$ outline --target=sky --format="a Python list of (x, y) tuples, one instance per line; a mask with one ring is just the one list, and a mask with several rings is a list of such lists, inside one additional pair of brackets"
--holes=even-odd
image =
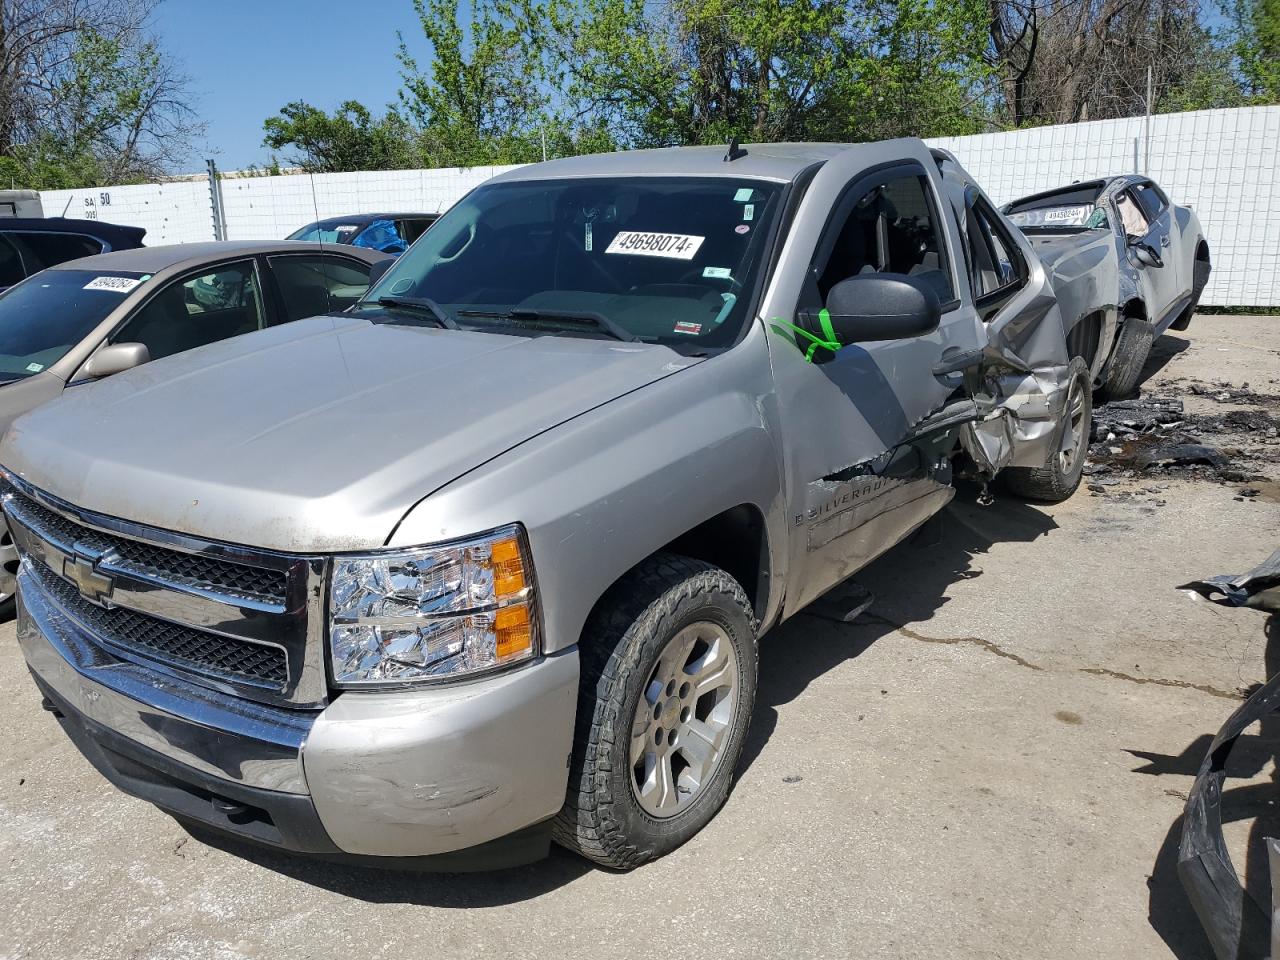
[(203, 172), (205, 159), (212, 157), (224, 171), (269, 163), (272, 153), (262, 145), (263, 121), (290, 101), (302, 99), (329, 111), (346, 99), (359, 100), (376, 113), (395, 100), (399, 84), (396, 30), (402, 30), (421, 63), (428, 55), (410, 0), (221, 0), (216, 4), (194, 0), (164, 0), (157, 12), (154, 26), (166, 49), (191, 79), (191, 90), (207, 130), (179, 172)]

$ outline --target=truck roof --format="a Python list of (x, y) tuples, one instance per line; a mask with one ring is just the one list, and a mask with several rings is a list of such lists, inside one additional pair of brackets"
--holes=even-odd
[[(491, 182), (505, 182), (549, 179), (618, 176), (685, 176), (763, 179), (785, 182), (793, 180), (814, 164), (821, 164), (842, 153), (868, 148), (871, 144), (813, 143), (775, 143), (771, 144), (744, 144), (739, 148), (746, 153), (731, 161), (725, 161), (728, 145), (660, 148), (578, 156), (532, 164), (500, 175)], [(922, 147), (921, 140), (906, 138), (896, 142), (913, 145), (912, 152)]]

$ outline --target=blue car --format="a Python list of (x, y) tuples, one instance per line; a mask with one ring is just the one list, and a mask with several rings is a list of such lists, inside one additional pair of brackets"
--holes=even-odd
[(405, 251), (438, 218), (438, 214), (406, 213), (376, 213), (324, 219), (306, 225), (286, 238), (290, 240), (353, 245), (397, 256)]

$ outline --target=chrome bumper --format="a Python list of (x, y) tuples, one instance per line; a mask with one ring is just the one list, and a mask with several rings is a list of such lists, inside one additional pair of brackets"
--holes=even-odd
[(87, 718), (143, 746), (197, 770), (252, 787), (294, 794), (308, 793), (300, 752), (317, 714), (311, 712), (274, 709), (207, 689), (107, 655), (79, 626), (47, 601), (24, 566), (18, 577), (20, 604), (17, 630), (19, 643), (29, 667), (67, 703)]
[[(271, 842), (292, 850), (287, 838), (305, 833), (278, 822), (282, 814), (319, 822), (327, 845), (339, 853), (382, 858), (428, 857), (490, 845), (555, 815), (564, 799), (578, 683), (576, 647), (512, 671), (469, 683), (402, 691), (343, 693), (321, 711), (293, 710), (258, 704), (174, 678), (106, 655), (81, 628), (51, 605), (25, 571), (19, 573), (19, 641), (28, 665), (55, 705), (76, 713), (77, 744), (96, 765), (94, 737), (136, 764), (138, 751), (157, 756), (166, 783), (188, 779), (196, 792), (238, 799), (259, 794), (285, 839)], [(129, 791), (189, 818), (190, 812), (134, 787)], [(253, 841), (262, 838), (208, 818), (205, 822)]]

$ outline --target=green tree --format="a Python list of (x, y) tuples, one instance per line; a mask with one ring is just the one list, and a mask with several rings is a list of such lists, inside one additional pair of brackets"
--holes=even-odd
[(732, 136), (755, 140), (804, 139), (863, 139), (884, 136), (962, 132), (977, 128), (986, 112), (984, 92), (989, 69), (980, 57), (985, 43), (986, 5), (982, 0), (865, 0), (859, 3), (807, 0), (672, 0), (658, 17), (641, 0), (557, 0), (556, 14), (548, 22), (566, 41), (548, 44), (560, 53), (573, 98), (605, 106), (611, 123), (619, 121), (630, 142), (648, 144), (726, 141)]
[(99, 0), (91, 5), (71, 0), (0, 0), (0, 177), (4, 182), (32, 188), (72, 187), (140, 181), (162, 174), (184, 157), (192, 140), (202, 131), (186, 94), (187, 82), (145, 30), (154, 0)]
[(1268, 103), (1280, 103), (1280, 0), (1235, 0), (1228, 9), (1234, 28), (1233, 51), (1237, 59), (1246, 94), (1255, 102)]
[(992, 71), (983, 58), (988, 28), (986, 4), (980, 0), (871, 0), (860, 7), (851, 23), (852, 34), (838, 80), (823, 108), (822, 137), (846, 140), (873, 140), (904, 136), (946, 136), (980, 132), (989, 124)]
[(432, 60), (425, 70), (421, 68), (401, 35), (398, 54), (403, 82), (399, 103), (419, 130), (419, 149), (428, 167), (529, 162), (541, 159), (543, 137), (548, 134), (560, 146), (571, 145), (575, 134), (553, 111), (536, 34), (511, 0), (470, 0), (468, 27), (462, 23), (456, 0), (413, 0), (423, 37), (432, 47)]
[(272, 149), (293, 151), (287, 162), (311, 172), (346, 172), (360, 170), (383, 170), (412, 168), (421, 165), (422, 159), (415, 150), (416, 133), (408, 122), (395, 111), (388, 111), (383, 117), (375, 119), (367, 108), (357, 101), (348, 100), (331, 114), (300, 100), (290, 103), (264, 122), (264, 144)]

